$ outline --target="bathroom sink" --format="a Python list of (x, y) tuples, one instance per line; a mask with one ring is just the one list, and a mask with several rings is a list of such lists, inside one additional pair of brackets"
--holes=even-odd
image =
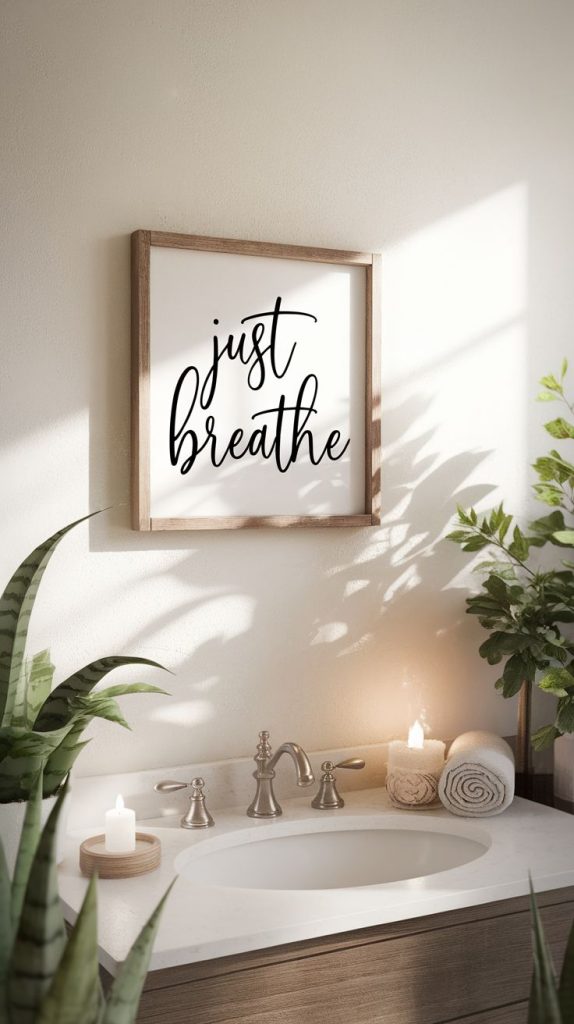
[(422, 823), (416, 827), (382, 824), (379, 817), (342, 818), (339, 825), (309, 821), (295, 823), (281, 822), (240, 830), (206, 840), (180, 854), (174, 863), (180, 875), (197, 884), (238, 888), (276, 890), (313, 890), (351, 888), (376, 885), (429, 875), (455, 868), (473, 861), (486, 852), (490, 843), (478, 830), (461, 826), (444, 828), (426, 826)]

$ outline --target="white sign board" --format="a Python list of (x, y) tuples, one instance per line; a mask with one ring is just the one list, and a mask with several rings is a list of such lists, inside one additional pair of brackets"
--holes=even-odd
[[(372, 391), (368, 384), (372, 263), (327, 261), (307, 255), (324, 250), (306, 250), (139, 232), (140, 257), (135, 266), (134, 333), (137, 452), (138, 528), (175, 529), (265, 525), (364, 525), (373, 512), (370, 502)], [(141, 236), (150, 236), (149, 243), (141, 252)], [(199, 243), (219, 245), (211, 249), (199, 248)]]

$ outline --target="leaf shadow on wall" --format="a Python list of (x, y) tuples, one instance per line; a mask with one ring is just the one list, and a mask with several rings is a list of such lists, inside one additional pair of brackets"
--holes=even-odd
[[(177, 550), (171, 568), (156, 573), (157, 580), (169, 576), (169, 593), (183, 593), (183, 600), (156, 613), (151, 623), (126, 636), (126, 649), (165, 659), (177, 672), (169, 687), (173, 697), (129, 704), (134, 733), (126, 741), (126, 764), (141, 754), (150, 765), (149, 720), (158, 750), (170, 749), (171, 763), (249, 755), (243, 736), (252, 735), (254, 747), (259, 729), (269, 727), (277, 744), (290, 735), (305, 745), (332, 747), (347, 745), (351, 734), (361, 743), (375, 742), (405, 730), (407, 723), (422, 712), (431, 727), (458, 696), (463, 650), (475, 625), (465, 617), (460, 591), (448, 589), (465, 561), (456, 547), (440, 539), (452, 519), (455, 499), (466, 506), (488, 496), (492, 486), (465, 482), (490, 453), (463, 453), (441, 462), (431, 451), (432, 429), (404, 439), (429, 408), (430, 399), (415, 395), (385, 415), (383, 474), (383, 524), (380, 529), (253, 530), (248, 532), (249, 542), (238, 544), (235, 530), (160, 537), (161, 546)], [(144, 548), (146, 537), (122, 530), (123, 538)], [(324, 731), (324, 742), (317, 743), (317, 722)], [(433, 557), (437, 543), (442, 547), (440, 558)], [(163, 753), (156, 763), (167, 764)], [(425, 523), (416, 533), (413, 524)]]

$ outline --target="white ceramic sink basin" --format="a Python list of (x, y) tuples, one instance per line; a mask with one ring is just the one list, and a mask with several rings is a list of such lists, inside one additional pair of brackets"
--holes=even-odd
[(197, 884), (252, 889), (283, 890), (312, 890), (350, 888), (382, 884), (434, 874), (464, 865), (484, 854), (488, 848), (488, 839), (476, 829), (453, 826), (449, 828), (426, 827), (422, 821), (418, 827), (383, 826), (378, 818), (342, 818), (340, 825), (310, 821), (296, 823), (276, 822), (208, 839), (180, 854), (175, 865), (180, 875)]

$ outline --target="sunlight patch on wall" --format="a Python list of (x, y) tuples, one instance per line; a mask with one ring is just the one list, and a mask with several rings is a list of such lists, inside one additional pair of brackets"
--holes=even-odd
[(321, 625), (317, 630), (310, 642), (311, 646), (321, 644), (326, 644), (335, 642), (347, 635), (349, 627), (345, 622), (337, 621), (333, 621)]
[(193, 698), (193, 700), (176, 702), (172, 701), (154, 709), (149, 716), (150, 719), (167, 724), (186, 727), (200, 725), (214, 717), (214, 710), (213, 705), (206, 701)]
[(476, 344), (523, 316), (526, 306), (528, 193), (525, 183), (519, 183), (441, 220), (406, 239), (388, 251), (384, 259), (384, 337), (393, 337), (393, 346), (385, 346), (385, 373), (388, 384), (394, 385), (446, 362), (466, 346)]
[[(416, 535), (437, 508), (445, 508), (445, 526), (457, 492), (463, 505), (478, 502), (489, 507), (503, 496), (519, 509), (527, 494), (526, 409), (529, 398), (526, 381), (526, 345), (528, 192), (525, 183), (518, 183), (434, 224), (390, 249), (384, 257), (383, 358), (383, 438), (388, 437), (383, 453), (385, 462), (397, 461), (403, 485), (386, 508), (386, 521), (402, 517)], [(426, 494), (425, 508), (412, 509), (418, 495)], [(385, 419), (391, 426), (396, 419), (401, 429), (385, 429)]]

